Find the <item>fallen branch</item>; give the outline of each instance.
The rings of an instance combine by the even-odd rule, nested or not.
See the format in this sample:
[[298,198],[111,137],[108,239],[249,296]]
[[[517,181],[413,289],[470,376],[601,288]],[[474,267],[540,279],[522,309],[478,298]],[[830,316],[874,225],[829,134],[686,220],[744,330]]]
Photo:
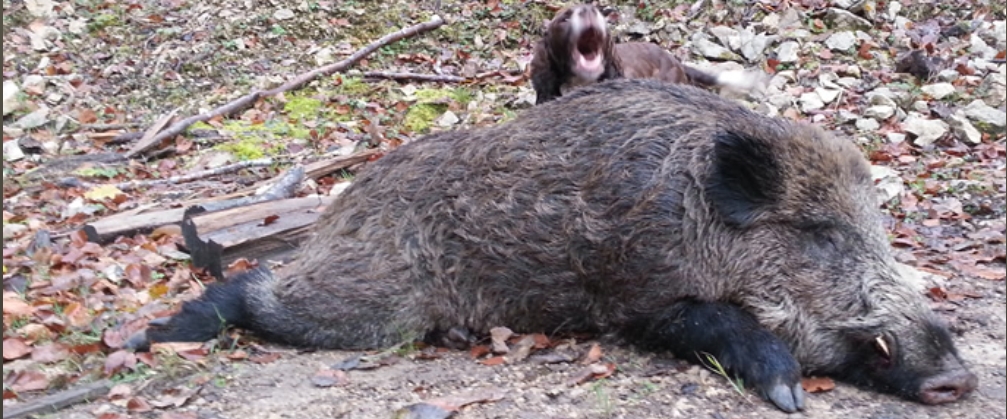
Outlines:
[[161,131],[172,121],[180,108],[176,108],[160,118],[144,132],[141,138],[126,154],[127,157],[133,156],[139,152],[153,147],[168,137],[157,140],[156,138],[158,133]]
[[81,124],[78,126],[78,130],[83,131],[104,131],[120,129],[135,128],[141,125],[138,123],[90,123],[86,124]]
[[365,162],[379,155],[383,152],[377,149],[367,149],[350,155],[342,156],[310,163],[305,166],[305,170],[309,178],[316,179],[330,174],[338,170],[344,169],[357,164]]
[[267,191],[260,195],[255,195],[246,197],[206,203],[198,206],[204,211],[209,212],[213,212],[269,201],[291,197],[304,177],[306,170],[302,167],[295,167],[288,170],[281,176],[277,180]]
[[204,122],[218,116],[231,115],[253,104],[260,98],[274,95],[301,87],[320,76],[329,75],[346,69],[380,48],[402,39],[424,33],[437,28],[444,24],[443,18],[436,15],[428,21],[414,25],[386,35],[341,61],[308,71],[297,76],[278,87],[264,91],[253,92],[205,113],[196,115],[177,121],[144,142],[143,147],[136,146],[125,153],[125,157],[130,158],[145,152],[151,147],[167,139],[180,134],[190,126],[198,122]]
[[203,178],[215,176],[247,168],[255,167],[268,166],[274,164],[274,159],[270,158],[264,158],[262,159],[250,160],[223,166],[217,168],[194,172],[189,174],[169,177],[170,178],[122,182],[115,185],[117,189],[124,191],[145,187],[167,184],[174,184],[187,182]]
[[449,75],[427,74],[419,73],[403,72],[370,71],[363,73],[364,78],[384,79],[399,80],[397,81],[408,80],[431,82],[460,83],[468,80],[464,77]]
[[3,407],[3,419],[12,419],[19,418],[34,414],[43,414],[56,412],[64,408],[80,402],[92,400],[106,395],[110,389],[112,384],[109,380],[101,380],[83,386],[40,398],[24,403]]

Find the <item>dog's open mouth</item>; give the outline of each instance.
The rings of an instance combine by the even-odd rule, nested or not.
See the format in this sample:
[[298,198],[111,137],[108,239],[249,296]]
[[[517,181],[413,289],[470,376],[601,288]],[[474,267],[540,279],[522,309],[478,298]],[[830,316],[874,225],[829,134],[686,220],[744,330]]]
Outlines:
[[603,59],[602,49],[604,38],[604,33],[599,27],[589,26],[582,31],[575,41],[572,56],[577,72],[583,75],[591,75],[600,74],[603,69],[602,57]]

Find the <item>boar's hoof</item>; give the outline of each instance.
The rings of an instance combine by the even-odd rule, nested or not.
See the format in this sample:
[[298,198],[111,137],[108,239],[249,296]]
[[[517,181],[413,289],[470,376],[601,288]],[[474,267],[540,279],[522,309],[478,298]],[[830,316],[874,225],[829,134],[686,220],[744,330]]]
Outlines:
[[783,383],[778,383],[767,391],[766,397],[782,410],[788,413],[793,413],[799,410],[803,410],[805,397],[800,383],[790,386]]
[[962,396],[974,390],[978,385],[978,379],[976,375],[967,371],[955,371],[928,378],[921,383],[920,390],[920,398],[924,403],[934,405],[952,402],[957,400]]

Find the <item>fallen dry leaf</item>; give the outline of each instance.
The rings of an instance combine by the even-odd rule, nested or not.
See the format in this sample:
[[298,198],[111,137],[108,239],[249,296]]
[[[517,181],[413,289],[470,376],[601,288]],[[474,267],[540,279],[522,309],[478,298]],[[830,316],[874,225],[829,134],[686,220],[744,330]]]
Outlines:
[[37,371],[22,371],[15,376],[10,385],[11,390],[17,393],[45,390],[49,385],[49,380],[44,373]]
[[[30,305],[20,298],[16,293],[10,292],[4,292],[2,303],[2,310],[4,315],[9,315],[15,317],[26,317],[31,315],[35,312],[35,308]],[[6,278],[5,280],[5,287],[6,285]]]
[[251,356],[247,359],[251,362],[258,364],[265,364],[273,362],[280,358],[281,354],[277,352],[269,353]]
[[504,364],[507,360],[502,356],[497,356],[489,358],[480,361],[481,364],[489,366],[492,366]]
[[345,371],[336,369],[324,369],[315,373],[311,378],[311,383],[317,387],[324,387],[343,386],[349,384],[349,377]]
[[32,348],[23,341],[25,340],[18,338],[9,338],[3,340],[3,359],[6,361],[20,358],[28,355],[32,352]]
[[505,393],[502,389],[494,388],[483,388],[466,393],[426,400],[425,403],[443,408],[450,411],[456,411],[469,404],[499,401],[505,397]]
[[186,412],[163,412],[159,419],[197,419],[198,417],[196,413]]
[[815,393],[829,391],[835,388],[835,382],[831,379],[827,377],[802,377],[801,383],[804,390],[809,393]]
[[153,407],[147,402],[145,398],[137,396],[132,398],[127,402],[126,407],[129,412],[138,413],[148,412],[153,410]]
[[53,363],[61,361],[70,356],[70,352],[66,345],[56,342],[51,342],[47,344],[35,346],[31,354],[31,359],[36,362],[43,363]]
[[583,383],[591,379],[596,379],[605,378],[611,375],[615,370],[615,363],[596,363],[585,367],[571,377],[567,382],[568,385],[575,386]]
[[106,376],[111,376],[125,369],[133,369],[136,364],[136,358],[133,352],[125,350],[119,350],[112,353],[106,358],[104,372]]
[[496,354],[501,354],[508,353],[510,350],[506,344],[506,340],[513,336],[513,332],[509,328],[503,327],[495,327],[490,329],[492,348],[492,352]]
[[580,362],[582,365],[592,364],[596,362],[601,359],[602,353],[601,346],[597,343],[593,343],[588,351]]
[[110,400],[119,400],[124,399],[131,395],[132,395],[132,388],[127,384],[120,383],[113,386],[109,391],[106,396]]
[[490,348],[486,345],[475,345],[470,348],[469,353],[470,357],[475,359],[483,356],[490,353]]

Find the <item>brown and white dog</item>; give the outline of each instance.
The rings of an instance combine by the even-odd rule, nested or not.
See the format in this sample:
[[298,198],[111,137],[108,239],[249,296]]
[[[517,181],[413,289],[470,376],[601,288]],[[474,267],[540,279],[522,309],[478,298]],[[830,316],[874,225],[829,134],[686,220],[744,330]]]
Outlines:
[[684,64],[658,45],[647,42],[615,43],[609,33],[605,17],[598,8],[590,4],[578,4],[561,9],[548,24],[543,38],[535,45],[531,67],[531,81],[536,94],[536,104],[540,104],[564,95],[573,88],[614,78],[652,78],[668,82],[691,84],[707,88],[730,87],[741,90],[751,90],[759,81],[759,77],[744,71],[727,71],[716,74],[711,74]]

